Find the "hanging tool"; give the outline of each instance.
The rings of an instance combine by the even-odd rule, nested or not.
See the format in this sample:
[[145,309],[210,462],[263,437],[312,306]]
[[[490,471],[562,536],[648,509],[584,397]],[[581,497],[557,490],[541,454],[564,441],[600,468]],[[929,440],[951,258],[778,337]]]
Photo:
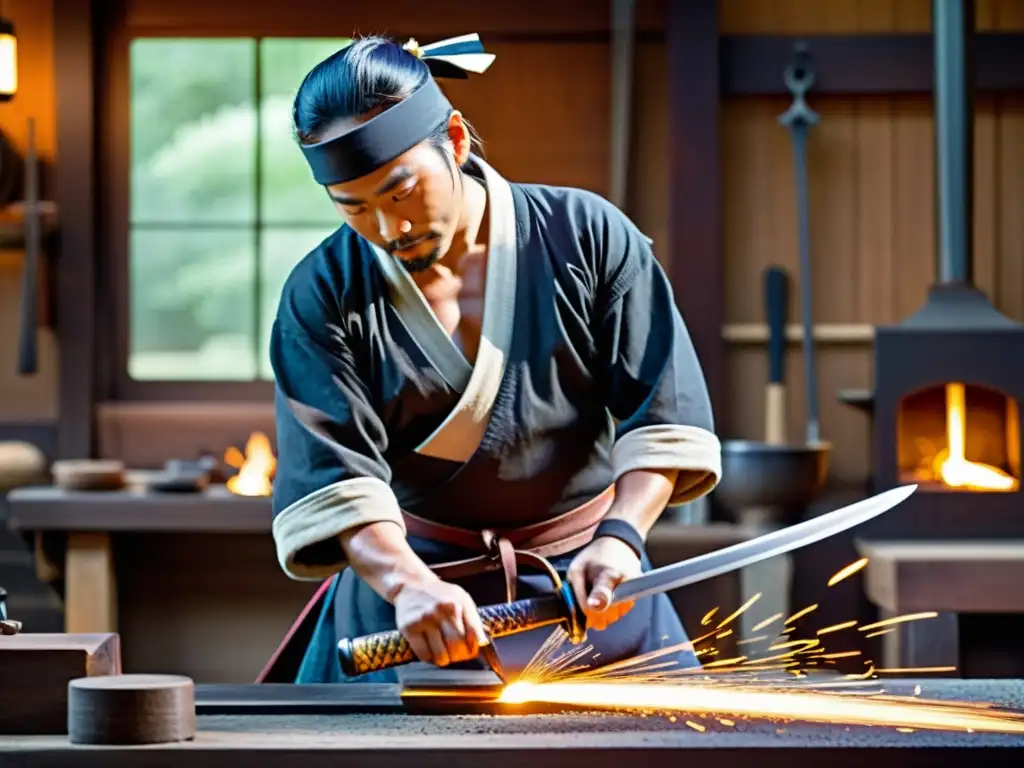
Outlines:
[[765,443],[769,445],[786,445],[786,400],[785,377],[789,288],[789,276],[783,268],[772,266],[764,271],[764,298],[766,319],[769,335],[768,351],[769,373],[765,396]]
[[806,95],[814,83],[815,75],[806,43],[800,42],[795,45],[793,60],[784,73],[784,81],[793,98],[792,104],[777,120],[790,131],[794,150],[795,178],[797,199],[801,306],[807,407],[806,442],[810,445],[821,443],[819,408],[819,399],[813,330],[813,285],[811,268],[807,160],[807,147],[810,128],[820,122],[820,116],[807,105]]

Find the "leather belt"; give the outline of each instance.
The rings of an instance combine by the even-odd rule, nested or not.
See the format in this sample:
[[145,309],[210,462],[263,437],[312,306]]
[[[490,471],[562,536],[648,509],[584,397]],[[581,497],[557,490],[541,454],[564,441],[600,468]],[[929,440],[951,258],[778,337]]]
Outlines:
[[515,600],[519,565],[528,565],[547,570],[551,567],[546,558],[568,553],[590,542],[597,526],[605,517],[614,499],[614,486],[609,486],[605,491],[579,506],[554,518],[519,528],[471,530],[445,525],[414,516],[403,510],[408,535],[480,552],[478,556],[429,566],[440,578],[450,580],[500,569],[504,572],[507,601]]

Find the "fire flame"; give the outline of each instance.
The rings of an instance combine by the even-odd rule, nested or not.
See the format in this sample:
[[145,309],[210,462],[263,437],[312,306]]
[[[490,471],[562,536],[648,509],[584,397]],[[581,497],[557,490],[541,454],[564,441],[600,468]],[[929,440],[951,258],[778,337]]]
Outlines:
[[1012,491],[1018,488],[1018,480],[997,467],[982,463],[966,460],[966,407],[965,386],[961,383],[947,383],[946,388],[946,419],[947,447],[935,455],[931,462],[931,476],[952,488],[982,491]]
[[272,489],[271,481],[276,470],[277,462],[272,450],[269,438],[263,432],[255,431],[248,437],[244,454],[232,445],[226,452],[224,458],[225,463],[238,470],[237,474],[226,481],[227,488],[236,495],[251,496],[270,496]]

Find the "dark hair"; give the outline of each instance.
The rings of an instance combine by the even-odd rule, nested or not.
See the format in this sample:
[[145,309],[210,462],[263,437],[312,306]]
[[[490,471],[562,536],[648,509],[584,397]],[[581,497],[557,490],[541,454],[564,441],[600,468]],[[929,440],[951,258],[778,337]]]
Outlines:
[[[368,36],[356,40],[318,64],[303,79],[295,98],[292,112],[295,135],[300,144],[311,144],[322,140],[333,124],[342,119],[359,117],[379,108],[386,109],[410,96],[432,74],[423,61],[391,40],[377,36]],[[442,123],[437,132],[427,139],[437,148],[442,148],[448,140],[447,123]],[[464,120],[477,153],[482,155],[482,143],[471,125]]]

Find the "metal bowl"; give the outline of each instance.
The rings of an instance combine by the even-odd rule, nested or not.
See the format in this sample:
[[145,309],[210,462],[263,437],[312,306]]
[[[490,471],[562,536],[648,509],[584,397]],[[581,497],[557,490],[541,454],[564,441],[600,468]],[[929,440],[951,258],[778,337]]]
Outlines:
[[788,525],[799,521],[811,503],[823,488],[828,474],[831,445],[823,442],[811,445],[774,445],[753,441],[733,440],[722,443],[722,478],[712,497],[737,523],[765,525]]

